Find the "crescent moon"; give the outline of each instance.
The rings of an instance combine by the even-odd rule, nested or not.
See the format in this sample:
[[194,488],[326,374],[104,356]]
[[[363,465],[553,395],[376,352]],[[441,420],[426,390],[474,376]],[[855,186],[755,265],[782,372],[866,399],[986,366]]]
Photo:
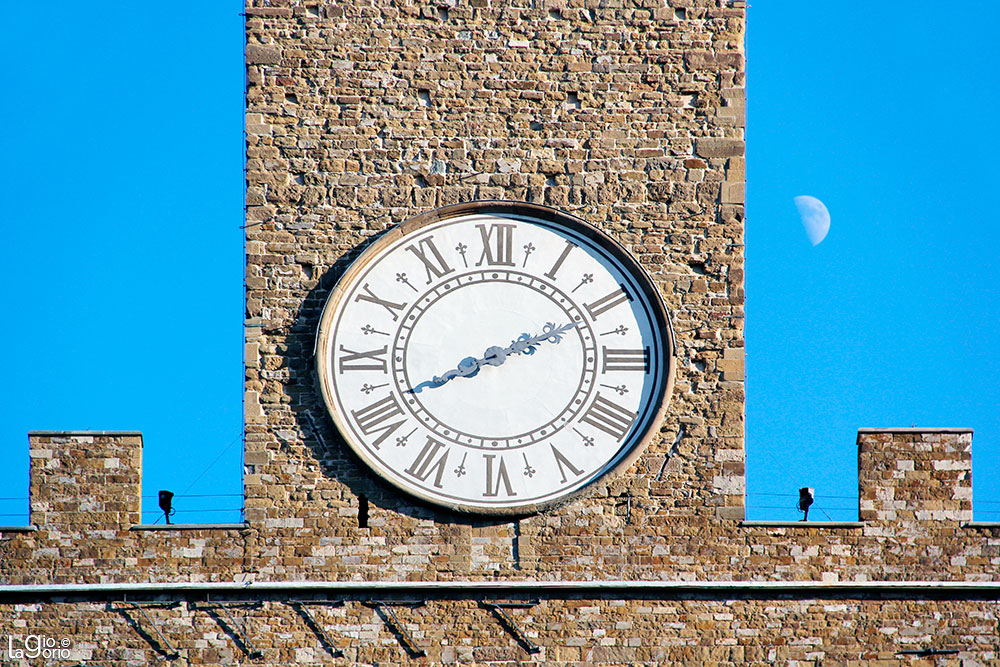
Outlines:
[[794,196],[794,202],[797,208],[804,229],[811,243],[814,247],[824,240],[830,228],[830,215],[825,205],[817,198],[806,195]]

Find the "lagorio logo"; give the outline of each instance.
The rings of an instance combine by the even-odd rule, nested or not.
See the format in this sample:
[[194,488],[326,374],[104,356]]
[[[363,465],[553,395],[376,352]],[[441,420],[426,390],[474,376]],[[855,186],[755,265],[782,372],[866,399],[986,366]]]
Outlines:
[[5,647],[6,657],[10,659],[33,659],[38,658],[66,660],[70,658],[71,652],[70,648],[71,644],[70,640],[65,638],[61,639],[35,634],[30,634],[24,637],[8,636]]

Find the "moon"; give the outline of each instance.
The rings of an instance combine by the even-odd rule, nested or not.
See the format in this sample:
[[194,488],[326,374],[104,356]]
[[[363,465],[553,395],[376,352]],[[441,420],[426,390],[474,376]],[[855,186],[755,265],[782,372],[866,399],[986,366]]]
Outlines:
[[830,228],[830,215],[825,205],[817,198],[806,195],[794,196],[794,202],[797,208],[804,229],[811,243],[814,247],[824,240]]

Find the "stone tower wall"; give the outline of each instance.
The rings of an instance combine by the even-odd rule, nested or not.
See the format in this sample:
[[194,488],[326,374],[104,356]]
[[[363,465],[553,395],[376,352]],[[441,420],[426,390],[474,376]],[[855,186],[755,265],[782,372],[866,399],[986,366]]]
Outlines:
[[[372,576],[431,578],[539,570],[557,576],[568,561],[591,576],[658,576],[653,546],[627,546],[621,531],[669,533],[668,524],[728,527],[743,517],[743,25],[743,7],[733,2],[522,3],[454,2],[429,5],[379,1],[371,4],[250,3],[247,10],[248,109],[247,350],[247,519],[275,531],[274,572],[308,572],[307,561]],[[384,486],[356,462],[331,426],[315,386],[312,352],[320,309],[345,266],[384,229],[434,207],[471,200],[518,200],[550,205],[589,221],[625,245],[652,275],[671,314],[679,342],[677,386],[661,434],[633,468],[595,496],[537,518],[511,523],[460,520],[417,504]],[[370,529],[385,533],[387,543],[413,544],[398,558],[357,531],[360,497],[371,502]],[[302,550],[312,555],[299,566],[284,557]],[[317,549],[312,541],[321,537],[343,548]]]

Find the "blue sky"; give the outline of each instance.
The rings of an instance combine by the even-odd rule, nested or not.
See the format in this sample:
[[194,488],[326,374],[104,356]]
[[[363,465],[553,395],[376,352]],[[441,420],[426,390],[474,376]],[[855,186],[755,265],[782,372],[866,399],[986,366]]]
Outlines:
[[[974,509],[979,520],[1000,520],[1000,394],[996,376],[1000,368],[999,230],[994,205],[998,192],[1000,138],[992,126],[1000,96],[999,61],[991,28],[1000,16],[1000,4],[981,2],[966,6],[962,12],[941,12],[931,3],[867,3],[861,12],[814,3],[758,2],[750,9],[748,29],[748,157],[747,304],[749,517],[795,518],[794,497],[762,494],[794,494],[797,486],[816,487],[816,508],[850,508],[827,512],[833,519],[854,518],[856,510],[856,431],[858,427],[951,426],[975,428],[973,443]],[[832,220],[828,238],[813,248],[802,231],[792,197],[813,195],[827,204]]]
[[[877,3],[852,12],[815,3],[760,1],[748,11],[747,329],[749,518],[799,518],[794,506],[798,486],[816,487],[815,520],[856,518],[856,430],[866,426],[960,426],[974,428],[975,508],[979,520],[1000,520],[1000,367],[999,227],[991,204],[997,197],[999,139],[992,125],[1000,99],[1000,58],[992,45],[1000,6],[982,1],[950,13],[938,5]],[[0,304],[9,321],[0,425],[0,526],[27,522],[27,434],[32,429],[143,430],[145,521],[156,520],[155,490],[166,487],[179,494],[176,521],[238,520],[241,488],[242,364],[243,85],[241,4],[214,2],[181,13],[138,2],[125,13],[112,7],[57,2],[42,9],[20,2],[5,9],[5,26],[39,26],[38,30],[6,30],[0,49],[8,66],[0,93],[0,180],[4,193]],[[828,237],[813,248],[792,204],[796,195],[812,195],[824,201],[833,219]]]

